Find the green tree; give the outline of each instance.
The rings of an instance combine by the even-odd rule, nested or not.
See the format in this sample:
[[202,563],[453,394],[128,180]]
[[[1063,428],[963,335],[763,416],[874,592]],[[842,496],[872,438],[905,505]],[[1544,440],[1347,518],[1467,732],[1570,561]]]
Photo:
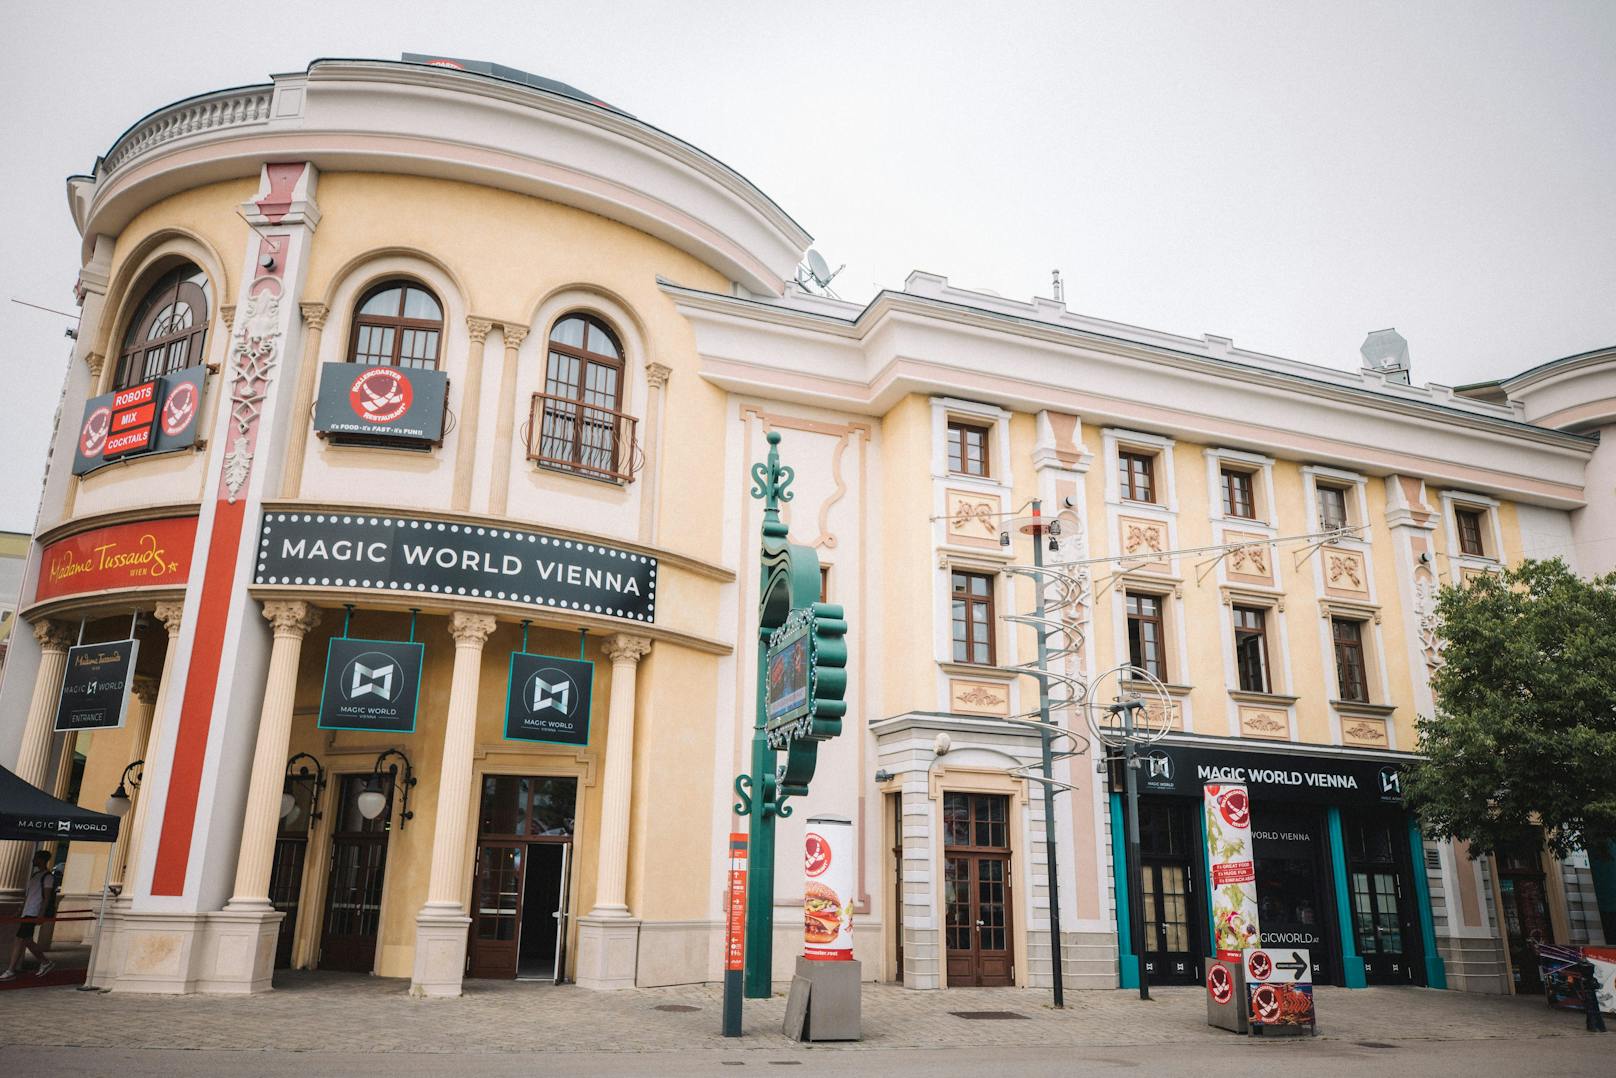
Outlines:
[[1436,715],[1418,720],[1421,760],[1404,774],[1406,799],[1428,835],[1466,840],[1475,855],[1494,851],[1534,824],[1542,825],[1553,853],[1562,856],[1580,847],[1597,851],[1616,838],[1616,574],[1583,580],[1558,559],[1533,561],[1441,591],[1436,604],[1444,663],[1432,679]]

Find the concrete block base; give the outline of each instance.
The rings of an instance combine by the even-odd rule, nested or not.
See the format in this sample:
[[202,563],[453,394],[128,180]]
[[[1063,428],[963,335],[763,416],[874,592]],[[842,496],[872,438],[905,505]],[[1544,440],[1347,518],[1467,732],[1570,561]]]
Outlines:
[[109,918],[101,942],[102,953],[95,958],[94,982],[111,990],[167,994],[212,993],[225,994],[249,994],[270,991],[277,934],[284,914],[272,909],[244,909],[184,914],[160,913],[116,909]]
[[439,909],[428,904],[418,913],[411,995],[420,998],[454,998],[462,994],[470,919],[457,904]]
[[815,961],[800,957],[796,960],[784,1031],[789,1038],[798,1039],[793,1015],[802,1015],[800,1039],[808,1041],[854,1041],[862,1039],[861,1022],[861,964],[856,961],[837,962]]
[[576,983],[581,987],[597,989],[635,988],[636,981],[640,923],[637,919],[600,917],[591,915],[579,918],[576,969]]

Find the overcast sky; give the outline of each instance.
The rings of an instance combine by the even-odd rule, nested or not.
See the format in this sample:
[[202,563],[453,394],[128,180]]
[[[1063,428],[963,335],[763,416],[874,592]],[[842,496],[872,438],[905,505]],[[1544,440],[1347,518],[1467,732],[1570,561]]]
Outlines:
[[699,146],[749,177],[813,234],[832,266],[848,264],[835,289],[861,302],[920,268],[1016,298],[1049,294],[1050,270],[1063,270],[1069,307],[1082,313],[1187,334],[1230,335],[1238,346],[1333,366],[1355,367],[1365,332],[1393,325],[1409,339],[1415,382],[1462,383],[1503,376],[1553,358],[1616,342],[1616,2],[1247,4],[1185,3],[810,3],[342,2],[196,5],[88,2],[12,5],[0,86],[0,188],[7,192],[7,257],[0,260],[0,421],[11,455],[0,475],[0,528],[28,530],[34,518],[49,428],[68,351],[63,318],[8,302],[12,298],[70,311],[79,250],[63,189],[142,114],[192,93],[261,81],[324,56],[397,58],[407,50],[482,58],[567,81]]

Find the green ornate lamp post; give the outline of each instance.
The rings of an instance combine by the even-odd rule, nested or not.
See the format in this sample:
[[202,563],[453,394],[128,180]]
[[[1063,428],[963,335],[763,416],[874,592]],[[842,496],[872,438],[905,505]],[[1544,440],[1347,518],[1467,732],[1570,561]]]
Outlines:
[[770,447],[766,462],[753,464],[751,495],[764,501],[760,563],[760,594],[757,645],[756,708],[750,773],[735,777],[736,812],[749,818],[749,874],[746,915],[744,993],[747,998],[767,998],[772,993],[772,944],[776,818],[791,815],[786,799],[806,794],[815,769],[818,743],[839,734],[846,709],[846,622],[840,605],[820,603],[820,562],[812,548],[789,543],[789,529],[779,518],[779,505],[792,499],[793,469],[780,463],[778,431],[766,434]]

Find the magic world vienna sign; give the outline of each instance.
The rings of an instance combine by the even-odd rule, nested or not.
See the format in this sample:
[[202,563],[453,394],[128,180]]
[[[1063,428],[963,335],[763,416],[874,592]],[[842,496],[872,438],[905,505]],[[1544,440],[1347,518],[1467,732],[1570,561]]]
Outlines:
[[531,606],[590,613],[649,623],[654,622],[658,562],[655,557],[597,542],[563,537],[526,529],[441,521],[394,514],[266,512],[260,528],[254,584],[371,590],[498,600]]

